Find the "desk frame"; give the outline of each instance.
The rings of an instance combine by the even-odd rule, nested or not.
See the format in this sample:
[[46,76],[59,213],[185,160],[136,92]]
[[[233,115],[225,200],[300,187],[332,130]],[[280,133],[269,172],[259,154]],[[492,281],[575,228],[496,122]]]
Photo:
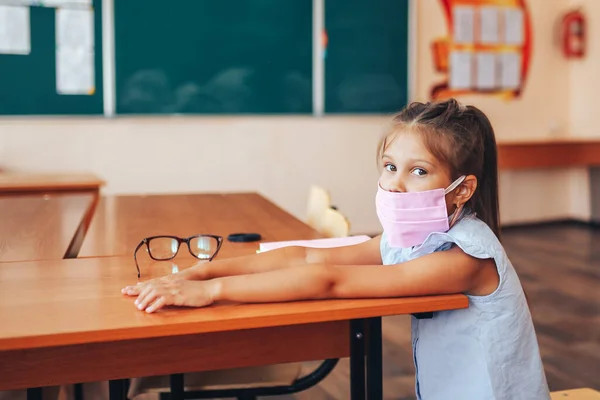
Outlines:
[[[15,380],[23,384],[35,383],[37,387],[27,389],[27,400],[42,400],[42,386],[109,379],[110,400],[127,400],[127,381],[130,377],[172,373],[170,400],[183,400],[199,397],[186,395],[183,390],[183,372],[230,368],[329,358],[340,358],[350,356],[351,400],[379,400],[383,399],[382,352],[382,317],[371,317],[360,319],[334,321],[296,325],[288,325],[239,331],[214,332],[206,334],[164,337],[138,340],[130,340],[12,351],[3,355],[8,364],[13,365],[8,374],[0,377],[5,382]],[[232,356],[219,352],[218,343],[226,343]],[[414,314],[419,318],[431,318],[432,313]],[[308,346],[299,350],[297,345],[301,341]],[[240,358],[237,353],[240,349],[247,349]],[[142,356],[137,359],[128,355],[137,354]],[[207,391],[201,398],[207,398],[211,393]],[[341,340],[344,333],[350,335]],[[47,371],[46,378],[40,373]]]
[[[274,342],[260,338],[268,330],[277,331],[268,336],[280,338],[277,354],[282,354],[281,350],[303,338],[313,342],[319,341],[323,334],[333,333],[328,340],[333,343],[339,339],[334,334],[341,332],[340,328],[349,323],[350,336],[347,342],[350,359],[351,400],[377,399],[381,400],[383,395],[382,358],[382,341],[381,316],[363,319],[318,323],[296,326],[288,326],[260,329],[256,329],[246,346],[260,350],[271,346]],[[91,351],[79,351],[78,347],[88,345],[70,346],[73,350],[65,352],[60,347],[57,352],[53,348],[30,351],[28,355],[21,351],[11,352],[8,357],[8,363],[19,363],[19,357],[25,357],[25,363],[37,363],[36,369],[42,370],[48,368],[52,362],[57,362],[51,355],[60,353],[66,355],[62,368],[70,372],[62,371],[52,378],[50,384],[57,384],[61,381],[70,382],[76,380],[74,376],[64,377],[78,370],[86,376],[86,380],[94,379],[87,371],[81,371],[81,365],[84,360],[92,360],[92,368],[97,366],[98,359],[93,357],[105,350],[111,355],[121,353],[127,343],[114,342],[92,345]],[[110,380],[110,400],[126,400],[127,378],[121,375]],[[185,397],[183,390],[183,377],[182,372],[172,376],[171,400],[183,400],[191,397]],[[156,338],[145,343],[139,342],[141,346],[129,352],[135,353],[149,348],[148,344],[157,346],[159,357],[169,355],[169,346],[161,350],[160,342],[168,340],[173,344],[173,337],[169,338]],[[99,378],[114,375],[111,371],[115,366],[110,364],[122,364],[122,359],[108,356],[99,363],[104,365],[104,369],[98,372]],[[271,358],[272,363],[298,361],[307,361],[316,357],[315,350],[310,347],[304,357],[298,357],[299,353],[292,348],[292,353],[298,353],[292,358],[300,358],[293,361],[284,353],[280,361]],[[27,389],[27,400],[42,400],[42,386]],[[209,370],[213,367],[203,364],[195,368],[185,366],[185,370]],[[153,368],[144,360],[138,360],[137,368]],[[281,328],[289,333],[298,331],[300,335],[282,336]],[[331,355],[341,357],[347,354],[339,354],[340,347],[336,346]],[[196,341],[203,340],[204,335],[190,335]],[[238,357],[234,356],[229,361],[231,367],[240,366],[233,361]],[[189,346],[181,345],[182,353],[190,350]],[[25,378],[17,371],[17,379]],[[73,363],[77,357],[81,362]],[[26,372],[26,368],[19,368],[22,372]],[[237,331],[229,332],[235,336]],[[148,371],[147,375],[157,373]],[[204,351],[213,344],[204,347]],[[32,370],[30,375],[37,375]],[[135,343],[131,343],[132,347],[136,347]],[[220,364],[220,368],[227,367]],[[215,336],[221,336],[220,332]]]

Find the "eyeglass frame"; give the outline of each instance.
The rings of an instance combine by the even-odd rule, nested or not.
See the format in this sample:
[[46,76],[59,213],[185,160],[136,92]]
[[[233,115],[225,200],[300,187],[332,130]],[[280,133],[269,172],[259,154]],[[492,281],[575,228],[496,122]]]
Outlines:
[[[137,252],[145,243],[149,257],[156,261],[167,261],[176,257],[178,253],[182,243],[186,243],[190,254],[194,257],[201,260],[212,261],[218,253],[223,243],[223,237],[218,235],[204,234],[196,234],[198,235],[193,235],[186,238],[170,235],[159,235],[143,238],[141,242],[137,246],[134,252],[134,259],[138,275],[138,280],[141,276],[141,272],[137,260]],[[153,257],[149,247],[149,243],[152,239],[156,239],[158,238],[168,238],[177,240],[178,246],[173,256],[169,258],[159,259]],[[208,259],[201,258],[192,252],[190,245],[190,240],[202,237],[209,237],[217,240],[217,248],[213,255]]]

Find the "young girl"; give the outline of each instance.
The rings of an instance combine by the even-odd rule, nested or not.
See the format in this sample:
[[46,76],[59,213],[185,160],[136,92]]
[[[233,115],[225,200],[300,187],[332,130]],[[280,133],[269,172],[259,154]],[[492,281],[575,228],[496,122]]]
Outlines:
[[392,297],[463,293],[469,297],[468,309],[438,312],[432,319],[412,320],[413,351],[417,376],[416,390],[418,399],[505,400],[534,400],[549,399],[549,393],[531,317],[519,279],[499,240],[498,179],[495,135],[487,117],[478,108],[462,105],[453,100],[433,103],[413,103],[394,117],[391,129],[383,137],[378,150],[378,158],[382,171],[376,189],[375,206],[383,228],[382,235],[359,245],[330,249],[290,247],[249,256],[201,264],[177,274],[124,288],[123,293],[136,297],[135,306],[150,313],[168,305],[202,307],[220,300],[243,302],[277,302],[307,299]]

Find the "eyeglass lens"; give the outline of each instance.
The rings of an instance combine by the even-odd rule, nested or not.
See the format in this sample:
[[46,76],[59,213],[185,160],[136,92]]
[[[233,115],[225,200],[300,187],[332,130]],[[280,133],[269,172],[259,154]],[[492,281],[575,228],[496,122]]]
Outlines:
[[210,259],[217,250],[218,246],[218,241],[216,238],[203,236],[190,239],[189,246],[191,253],[195,256],[200,259]]
[[148,246],[151,257],[158,260],[167,260],[173,258],[177,254],[179,243],[176,239],[172,238],[162,237],[157,237],[159,238],[154,238],[149,241]]

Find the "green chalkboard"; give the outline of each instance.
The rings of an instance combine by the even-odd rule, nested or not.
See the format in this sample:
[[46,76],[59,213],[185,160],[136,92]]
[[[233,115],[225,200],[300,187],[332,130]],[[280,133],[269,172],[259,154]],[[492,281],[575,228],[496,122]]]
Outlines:
[[161,0],[117,0],[115,6],[116,109],[118,114],[253,114],[312,113],[312,0],[175,0],[168,2]]
[[408,102],[408,0],[325,0],[325,26],[328,42],[325,55],[325,113],[388,113],[398,111]]
[[97,0],[94,4],[95,90],[92,95],[72,95],[58,94],[56,84],[56,35],[55,8],[32,6],[30,10],[30,30],[31,50],[28,55],[0,54],[0,115],[90,115],[103,114],[102,72],[102,50],[101,1]]

